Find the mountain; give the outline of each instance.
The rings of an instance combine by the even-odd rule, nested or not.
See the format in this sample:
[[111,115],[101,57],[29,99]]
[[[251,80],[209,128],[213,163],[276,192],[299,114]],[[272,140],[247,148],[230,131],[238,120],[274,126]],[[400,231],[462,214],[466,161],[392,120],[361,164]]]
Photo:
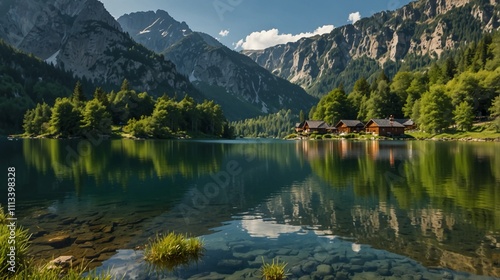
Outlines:
[[158,95],[168,92],[172,94],[176,92],[182,93],[188,92],[195,97],[201,98],[186,78],[177,72],[173,63],[165,60],[163,56],[158,55],[132,40],[121,28],[114,18],[106,11],[102,3],[96,0],[71,1],[67,0],[21,0],[15,1],[10,0],[1,2],[0,9],[0,37],[7,43],[16,48],[34,55],[67,71],[71,71],[78,77],[90,80],[99,85],[120,85],[124,78],[128,79],[130,84],[136,89]]
[[276,112],[282,109],[291,109],[296,112],[300,110],[308,110],[317,100],[306,93],[302,88],[272,74],[247,57],[224,46],[214,38],[206,34],[192,31],[184,22],[180,23],[171,17],[167,12],[159,10],[155,12],[138,12],[121,16],[118,21],[125,32],[129,33],[132,38],[149,49],[162,54],[176,65],[179,72],[188,77],[209,99],[213,99],[221,105],[226,115],[232,120],[245,118],[263,114]]
[[383,67],[392,75],[401,67],[412,69],[424,65],[440,56],[446,51],[453,50],[468,42],[479,39],[482,33],[497,30],[500,25],[499,20],[500,10],[498,6],[499,0],[419,0],[411,3],[395,11],[385,11],[351,24],[337,28],[328,34],[302,39],[296,42],[279,45],[262,50],[246,50],[242,52],[263,67],[280,77],[299,85],[315,96],[321,96],[342,83],[349,90],[356,80],[362,76],[369,77]]

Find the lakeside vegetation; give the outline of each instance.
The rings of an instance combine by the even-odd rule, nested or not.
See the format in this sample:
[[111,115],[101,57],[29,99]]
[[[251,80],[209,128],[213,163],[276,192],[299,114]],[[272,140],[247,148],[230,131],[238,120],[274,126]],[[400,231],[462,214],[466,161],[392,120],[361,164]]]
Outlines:
[[420,130],[428,133],[437,134],[453,126],[460,131],[472,131],[474,120],[492,118],[496,130],[500,133],[500,34],[485,34],[479,42],[470,44],[464,48],[457,51],[455,55],[444,56],[437,62],[432,64],[426,71],[398,71],[391,81],[384,71],[370,84],[365,78],[361,78],[356,82],[352,91],[347,95],[342,86],[336,88],[322,98],[317,105],[310,110],[309,118],[335,124],[342,119],[358,119],[365,122],[371,119],[386,118],[392,115],[396,118],[412,118],[418,125]]
[[[396,118],[410,118],[417,124],[421,134],[412,133],[417,139],[438,137],[452,139],[471,138],[498,138],[500,131],[500,34],[484,34],[481,39],[452,52],[444,54],[439,60],[432,63],[426,69],[413,71],[403,70],[397,72],[391,80],[384,71],[380,71],[378,76],[370,81],[364,77],[358,78],[351,92],[346,92],[342,85],[322,97],[316,106],[312,106],[307,119],[324,121],[329,124],[334,125],[342,119],[358,119],[367,123],[370,119],[387,118],[392,115]],[[277,114],[233,123],[237,135],[248,137],[267,137],[294,138],[291,130],[295,122],[301,122],[306,119],[302,111],[299,115],[287,115],[288,126],[280,124],[284,114]],[[473,133],[478,130],[476,123],[491,120],[481,133]],[[277,132],[275,127],[281,127],[281,131]],[[313,135],[315,140],[321,136]],[[338,137],[332,134],[332,138]]]
[[211,101],[206,101],[199,103],[187,95],[180,101],[164,95],[156,100],[146,92],[139,93],[129,88],[128,81],[124,79],[120,91],[107,93],[102,88],[97,88],[91,100],[86,100],[81,83],[77,82],[71,98],[57,98],[52,107],[45,103],[38,103],[36,107],[26,112],[23,121],[24,137],[33,137],[65,138],[80,137],[111,136],[113,131],[111,127],[115,126],[114,135],[136,138],[147,138],[166,139],[180,137],[189,137],[195,135],[209,137],[231,137],[231,131],[220,106]]
[[184,235],[172,232],[164,236],[157,235],[155,239],[151,240],[145,249],[144,256],[145,254],[145,260],[151,263],[156,270],[166,270],[171,271],[177,267],[183,265],[187,265],[192,262],[197,262],[202,258],[205,249],[202,241],[198,238],[189,238]]

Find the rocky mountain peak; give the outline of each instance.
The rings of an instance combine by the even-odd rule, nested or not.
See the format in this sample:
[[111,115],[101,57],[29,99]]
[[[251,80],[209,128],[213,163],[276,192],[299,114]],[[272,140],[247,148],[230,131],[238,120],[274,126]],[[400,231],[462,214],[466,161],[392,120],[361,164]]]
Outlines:
[[185,22],[178,22],[165,11],[161,10],[157,10],[156,12],[151,11],[145,12],[138,12],[124,15],[118,18],[118,23],[122,26],[123,30],[131,35],[137,42],[147,46],[152,50],[156,52],[160,52],[182,39],[185,36],[192,34],[193,32]]
[[80,78],[84,77],[98,84],[119,85],[126,77],[136,89],[147,91],[154,91],[161,87],[162,94],[167,88],[186,92],[191,86],[187,80],[177,72],[174,65],[135,42],[123,32],[121,26],[107,11],[102,3],[97,0],[84,0],[80,1],[66,0],[13,0],[0,19],[0,37],[7,43],[26,52],[31,53],[47,62],[72,72]]

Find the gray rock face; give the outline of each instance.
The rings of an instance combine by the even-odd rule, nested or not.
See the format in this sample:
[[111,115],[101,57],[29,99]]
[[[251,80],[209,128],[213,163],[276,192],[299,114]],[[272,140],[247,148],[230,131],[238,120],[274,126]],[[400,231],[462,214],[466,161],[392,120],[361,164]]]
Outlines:
[[182,39],[183,37],[193,33],[189,26],[184,22],[179,22],[172,18],[167,12],[160,10],[156,11],[140,12],[123,15],[117,19],[118,23],[122,26],[123,30],[131,35],[135,41],[158,53],[159,53]]
[[499,12],[491,7],[498,4],[499,0],[491,0],[489,4],[480,5],[471,0],[423,0],[413,2],[394,12],[384,12],[378,13],[369,18],[364,18],[352,25],[348,25],[337,28],[329,34],[302,39],[296,42],[279,45],[262,50],[246,50],[241,52],[279,77],[286,79],[301,86],[312,94],[319,94],[310,90],[317,84],[328,83],[329,74],[334,73],[338,75],[344,71],[350,62],[365,57],[375,60],[380,66],[389,61],[396,61],[404,59],[409,55],[422,56],[426,55],[435,56],[440,56],[443,51],[455,48],[462,43],[459,36],[453,35],[462,33],[461,27],[449,25],[450,20],[443,19],[447,14],[449,18],[457,17],[450,12],[461,10],[463,15],[472,15],[471,19],[462,19],[469,21],[471,25],[482,26],[475,32],[490,31],[498,28],[499,24],[498,20]]
[[155,90],[159,85],[176,90],[187,91],[189,86],[188,81],[176,71],[174,65],[137,44],[123,32],[119,24],[105,9],[102,3],[96,0],[73,1],[67,0],[21,0],[11,2],[4,11],[0,20],[0,37],[9,44],[26,52],[33,53],[35,56],[73,72],[80,77],[85,77],[99,84],[108,84],[119,85],[125,77],[137,90]]
[[[301,88],[273,75],[246,56],[232,50],[224,46],[214,38],[206,34],[198,32],[192,32],[187,25],[176,21],[163,11],[155,12],[142,12],[125,15],[118,19],[123,29],[131,35],[134,39],[153,51],[164,54],[165,58],[174,62],[179,72],[188,77],[191,82],[198,84],[200,88],[217,87],[222,93],[209,96],[221,104],[225,112],[230,111],[224,106],[229,98],[235,99],[242,104],[251,105],[253,110],[250,114],[272,113],[282,109],[301,109],[308,110],[316,100],[310,96]],[[246,110],[244,105],[241,110]]]

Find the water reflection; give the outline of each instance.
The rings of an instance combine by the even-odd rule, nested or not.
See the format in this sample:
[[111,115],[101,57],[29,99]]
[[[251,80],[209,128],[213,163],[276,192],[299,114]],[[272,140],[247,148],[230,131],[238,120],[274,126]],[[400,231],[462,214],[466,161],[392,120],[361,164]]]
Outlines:
[[[11,143],[0,142],[0,150],[5,156],[1,166],[15,164],[19,174],[23,174],[18,181],[19,208],[25,227],[43,228],[37,232],[41,238],[48,232],[67,231],[71,236],[83,234],[82,230],[111,224],[115,226],[109,234],[116,249],[130,249],[142,244],[158,232],[177,231],[207,236],[222,224],[228,225],[218,229],[228,234],[246,233],[238,237],[245,240],[256,238],[264,243],[279,239],[278,246],[286,246],[282,241],[297,242],[284,236],[298,236],[310,232],[322,235],[337,236],[409,257],[429,267],[437,266],[478,274],[500,277],[500,143],[478,143],[343,141],[145,141],[120,140],[106,141],[82,151],[81,156],[75,156],[70,150],[78,152],[79,141],[25,140]],[[220,175],[230,163],[242,170],[237,175],[226,178]],[[258,264],[245,263],[233,269],[241,271]],[[218,187],[207,192],[207,184]]]

